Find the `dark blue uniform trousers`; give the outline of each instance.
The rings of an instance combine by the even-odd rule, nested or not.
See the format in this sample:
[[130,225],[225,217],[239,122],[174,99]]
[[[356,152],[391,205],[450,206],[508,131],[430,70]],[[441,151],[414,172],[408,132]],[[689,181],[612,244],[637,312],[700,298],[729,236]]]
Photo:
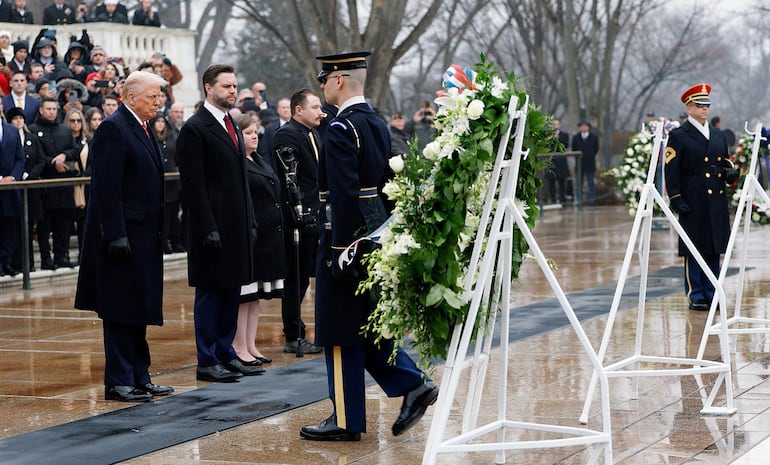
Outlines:
[[105,352],[105,362],[104,385],[109,386],[129,386],[142,385],[150,382],[149,367],[151,362],[149,348],[146,339],[146,325],[135,325],[110,322],[103,319],[103,336]]
[[352,432],[366,432],[365,385],[364,370],[368,371],[388,397],[396,397],[404,395],[429,379],[403,350],[399,348],[393,365],[387,361],[392,353],[393,341],[381,341],[379,348],[371,339],[367,338],[361,345],[325,347],[325,354],[330,397],[333,403],[337,426]]
[[196,288],[194,306],[194,318],[198,366],[207,367],[234,360],[236,356],[231,346],[236,330],[240,291],[240,287],[213,289]]
[[[684,256],[685,280],[685,292],[690,302],[705,301],[709,303],[712,301],[715,291],[713,284],[709,280],[706,274],[693,257],[689,256]],[[714,256],[703,256],[704,260],[708,265],[713,274],[718,278],[720,271],[720,255]]]

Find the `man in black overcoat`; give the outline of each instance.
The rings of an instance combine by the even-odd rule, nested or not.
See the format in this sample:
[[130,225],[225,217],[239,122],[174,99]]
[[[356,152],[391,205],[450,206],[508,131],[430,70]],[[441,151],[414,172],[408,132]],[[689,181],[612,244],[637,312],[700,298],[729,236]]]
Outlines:
[[[567,159],[564,157],[552,157],[553,166],[546,172],[546,178],[549,196],[550,203],[566,203],[566,181],[570,174]],[[560,129],[561,121],[557,117],[553,122],[554,133],[552,137],[557,138],[564,148],[564,151],[569,151],[570,145],[570,141],[569,134]],[[558,198],[556,193],[558,183]]]
[[[11,266],[14,249],[22,244],[16,244],[16,227],[21,218],[20,193],[16,190],[0,190],[0,275],[6,274],[15,275],[17,271]],[[6,184],[22,180],[25,163],[25,158],[18,131],[14,126],[2,121],[0,125],[2,141],[0,143],[0,183]]]
[[594,205],[595,201],[595,186],[596,156],[599,150],[599,139],[597,135],[591,131],[591,124],[586,120],[579,122],[579,132],[572,138],[572,150],[582,152],[582,155],[579,161],[581,169],[581,175],[578,181],[578,189],[583,189],[584,178],[587,184],[587,200],[589,205]]
[[[297,344],[302,344],[302,353],[319,353],[323,350],[305,339],[305,325],[300,316],[301,302],[309,286],[309,278],[315,275],[315,261],[318,244],[317,218],[319,214],[318,183],[317,171],[319,151],[321,146],[320,138],[314,128],[321,123],[321,103],[319,97],[309,89],[301,89],[293,94],[290,101],[292,118],[275,132],[272,155],[276,172],[281,180],[282,192],[286,200],[283,216],[288,225],[293,219],[295,227],[285,227],[285,244],[287,271],[282,307],[283,330],[285,338],[284,352],[297,352]],[[299,232],[298,254],[293,245],[293,231],[296,227]],[[286,170],[296,165],[294,181],[286,179]],[[291,194],[290,182],[295,182],[300,197]]]
[[105,399],[129,402],[141,402],[173,392],[173,387],[154,385],[149,375],[150,353],[146,338],[146,325],[163,325],[162,305],[163,273],[161,234],[163,221],[164,189],[163,161],[158,143],[152,132],[146,129],[146,122],[154,116],[160,104],[161,87],[167,84],[165,80],[149,72],[134,72],[126,79],[122,92],[122,103],[116,112],[102,122],[95,134],[89,158],[92,174],[81,263],[74,307],[85,310],[94,310],[103,321],[105,357]]
[[316,273],[316,343],[324,347],[327,369],[327,381],[333,408],[332,415],[318,424],[303,426],[299,434],[305,439],[323,441],[329,440],[358,441],[366,430],[365,387],[364,371],[368,371],[389,397],[404,396],[400,414],[391,428],[394,435],[401,434],[416,423],[438,396],[438,389],[403,350],[399,348],[391,365],[389,358],[393,351],[393,340],[383,340],[377,345],[372,334],[362,334],[362,327],[376,304],[369,292],[357,293],[357,287],[365,272],[356,256],[352,262],[341,263],[339,259],[346,247],[365,233],[372,231],[386,219],[387,213],[379,194],[387,176],[387,161],[390,157],[390,137],[385,123],[366,102],[363,92],[366,75],[366,58],[371,52],[354,52],[318,57],[324,63],[319,78],[327,101],[339,107],[339,112],[328,126],[319,162],[319,190],[322,204],[320,220],[324,226],[321,231]]
[[237,124],[233,123],[228,112],[234,105],[237,98],[237,80],[232,66],[215,64],[208,67],[202,77],[206,99],[199,109],[182,127],[177,142],[177,159],[182,189],[182,201],[188,212],[188,284],[195,288],[194,316],[198,366],[197,380],[220,382],[235,381],[244,375],[256,375],[264,372],[262,368],[245,366],[238,359],[231,345],[236,329],[240,290],[241,286],[253,282],[252,249],[257,233],[247,180],[246,157],[243,137]]
[[[730,225],[726,184],[732,184],[740,175],[729,158],[726,139],[721,130],[708,124],[711,86],[707,84],[698,84],[685,91],[680,99],[685,105],[688,117],[684,123],[669,134],[665,155],[665,169],[666,187],[672,209],[680,215],[678,220],[716,278],[720,272],[720,255],[725,252],[729,236]],[[714,294],[714,287],[680,237],[679,244],[679,255],[684,257],[685,291],[689,301],[689,308],[693,310],[709,310]]]

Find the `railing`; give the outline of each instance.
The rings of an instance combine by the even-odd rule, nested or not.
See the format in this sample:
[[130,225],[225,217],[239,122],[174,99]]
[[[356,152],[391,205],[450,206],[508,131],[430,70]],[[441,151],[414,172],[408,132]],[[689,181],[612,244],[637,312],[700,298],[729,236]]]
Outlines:
[[[29,189],[37,189],[49,187],[56,187],[80,185],[90,185],[91,177],[71,177],[69,178],[64,178],[24,181],[17,181],[10,183],[0,183],[0,191],[7,190],[21,190],[21,205],[22,209],[21,216],[21,231],[22,285],[22,289],[27,290],[31,289],[30,273],[32,263],[30,263],[29,251],[30,247],[29,220]],[[178,180],[180,173],[164,173],[164,181]]]

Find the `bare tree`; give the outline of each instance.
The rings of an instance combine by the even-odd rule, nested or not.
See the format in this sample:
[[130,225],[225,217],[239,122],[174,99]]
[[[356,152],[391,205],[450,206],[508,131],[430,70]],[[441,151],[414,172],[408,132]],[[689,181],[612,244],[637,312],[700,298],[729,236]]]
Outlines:
[[[374,52],[368,63],[369,69],[366,92],[377,106],[386,104],[390,95],[390,78],[393,69],[420,40],[439,15],[440,10],[452,10],[464,0],[436,0],[424,1],[392,0],[372,0],[366,3],[366,11],[358,5],[365,3],[352,0],[342,2],[335,0],[226,0],[229,4],[242,13],[246,19],[257,23],[268,33],[274,35],[282,46],[282,51],[301,68],[308,82],[314,82],[319,66],[314,56],[343,51],[360,50],[370,50]],[[477,9],[485,2],[474,0]],[[461,9],[464,15],[470,14],[473,10]]]

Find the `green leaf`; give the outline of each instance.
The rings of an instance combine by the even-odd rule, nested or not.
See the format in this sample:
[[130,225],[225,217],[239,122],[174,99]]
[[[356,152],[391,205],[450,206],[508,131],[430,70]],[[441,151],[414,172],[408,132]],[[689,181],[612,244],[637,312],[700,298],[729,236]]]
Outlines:
[[439,284],[435,284],[429,291],[426,297],[426,306],[434,306],[441,302],[444,296],[445,288]]

